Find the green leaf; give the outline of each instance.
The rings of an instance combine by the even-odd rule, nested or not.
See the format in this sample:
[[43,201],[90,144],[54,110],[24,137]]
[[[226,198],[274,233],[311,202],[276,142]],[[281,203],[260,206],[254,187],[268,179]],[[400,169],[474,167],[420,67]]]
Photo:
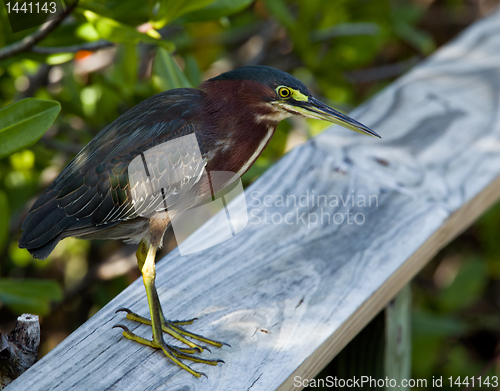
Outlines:
[[127,45],[119,45],[117,52],[117,58],[112,75],[113,82],[128,96],[132,94],[137,83],[138,64],[137,47],[134,45]]
[[0,109],[0,158],[7,156],[19,150],[32,145],[48,130],[57,116],[61,108],[60,103],[56,101],[27,98],[20,101]]
[[153,5],[152,10],[153,15],[152,22],[153,26],[157,29],[161,28],[173,20],[178,18],[188,13],[202,9],[215,1],[216,0],[159,0]]
[[63,298],[62,290],[57,281],[51,280],[46,280],[26,279],[22,280],[6,279],[0,279],[0,301],[9,307],[18,314],[27,312],[42,315],[47,315],[50,311],[50,302],[60,302]]
[[45,61],[47,64],[52,65],[57,65],[65,63],[71,61],[74,57],[74,53],[57,53],[59,54],[54,54],[48,55]]
[[254,0],[216,0],[204,8],[200,10],[194,11],[187,14],[182,18],[182,22],[196,22],[212,20],[231,15],[237,12],[241,11],[250,5]]
[[192,86],[196,86],[200,84],[203,80],[201,71],[199,67],[196,58],[192,55],[188,54],[184,57],[185,61],[185,66],[184,73]]
[[165,90],[176,88],[191,87],[191,84],[187,78],[177,65],[169,52],[159,47],[154,64],[153,75],[154,80],[158,85],[160,89]]
[[404,41],[418,50],[424,55],[428,55],[434,51],[436,47],[433,39],[431,35],[424,31],[418,29],[400,20],[395,20],[394,23],[393,29],[396,35]]
[[73,11],[74,14],[78,14],[78,8],[91,11],[97,14],[111,18],[114,16],[112,10],[100,1],[85,0],[85,1],[80,2],[77,9]]
[[4,191],[0,190],[0,252],[1,254],[8,240],[9,234],[9,227],[10,213],[8,200],[7,195]]
[[415,310],[412,319],[412,330],[415,335],[430,336],[457,336],[462,335],[469,329],[466,323],[454,317],[450,316],[434,314],[424,311]]
[[287,7],[286,3],[282,0],[264,0],[265,5],[269,11],[279,22],[285,26],[288,30],[293,31],[295,27],[295,21],[296,19]]
[[137,44],[141,42],[158,45],[168,50],[174,50],[174,45],[170,42],[159,39],[156,31],[152,30],[151,35],[145,34],[138,31],[134,28],[130,26],[104,16],[99,15],[91,11],[87,10],[83,12],[88,21],[94,25],[101,38],[117,43],[130,44]]
[[440,293],[438,305],[445,311],[455,311],[467,307],[480,298],[486,288],[488,278],[487,277],[486,263],[481,259],[472,259],[462,265],[457,275],[451,284]]

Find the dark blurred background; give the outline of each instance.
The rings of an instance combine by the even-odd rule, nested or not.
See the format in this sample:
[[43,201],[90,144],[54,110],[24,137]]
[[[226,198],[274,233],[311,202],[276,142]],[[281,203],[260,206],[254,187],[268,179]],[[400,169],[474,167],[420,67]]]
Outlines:
[[[124,0],[82,0],[70,16],[32,50],[0,61],[0,108],[26,97],[58,100],[63,108],[54,124],[36,145],[0,160],[0,330],[6,332],[12,329],[19,313],[28,312],[40,314],[42,331],[41,356],[48,352],[94,314],[140,275],[135,262],[135,248],[115,241],[85,241],[70,239],[63,240],[46,261],[37,261],[17,246],[23,220],[31,204],[78,151],[104,127],[135,104],[160,91],[184,85],[196,85],[202,80],[242,65],[265,64],[290,72],[308,85],[314,94],[332,106],[347,112],[376,93],[496,7],[500,0],[215,0],[192,0],[193,8],[174,14],[164,13],[164,6],[175,2]],[[500,205],[496,205],[432,261],[413,281],[413,377],[430,379],[433,375],[456,376],[500,373]],[[246,186],[289,150],[322,131],[326,125],[318,120],[284,120],[267,149],[243,179]],[[6,9],[0,4],[0,48],[21,39],[37,29],[12,33],[6,17]],[[167,235],[163,255],[176,246],[172,235]],[[148,33],[152,40],[136,38],[137,32]],[[170,43],[175,44],[176,51],[168,53]],[[161,35],[162,44],[152,42]]]

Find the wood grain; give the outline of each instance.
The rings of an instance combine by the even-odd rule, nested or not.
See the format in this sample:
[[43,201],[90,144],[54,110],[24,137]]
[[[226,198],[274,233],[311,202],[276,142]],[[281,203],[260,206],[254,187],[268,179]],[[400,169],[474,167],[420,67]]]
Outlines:
[[[411,379],[412,369],[411,361],[412,351],[412,340],[411,325],[412,315],[411,313],[412,305],[411,284],[407,284],[391,302],[386,307],[384,311],[385,323],[385,349],[383,357],[384,363],[384,374],[390,379],[394,379],[400,385],[405,379]],[[407,391],[411,389],[407,385],[404,387],[399,387],[398,391]],[[394,389],[394,387],[386,387],[386,389]]]
[[[134,324],[113,311],[124,306],[147,316],[147,304],[141,280],[134,283],[8,387],[9,391],[30,389],[57,390],[295,390],[294,377],[310,378],[317,374],[424,265],[435,253],[470,224],[499,197],[500,193],[500,37],[500,16],[498,12],[474,25],[454,41],[351,114],[383,136],[382,140],[371,139],[334,127],[287,155],[245,191],[250,218],[248,226],[232,239],[207,250],[181,257],[176,249],[158,264],[158,290],[166,315],[175,318],[200,318],[189,330],[229,343],[233,348],[214,349],[202,356],[222,358],[226,363],[217,367],[192,366],[207,373],[208,378],[196,379],[168,362],[160,353],[126,340],[113,325],[121,322],[139,334],[149,338],[150,329]],[[210,224],[188,239],[190,244],[221,233]],[[351,222],[327,224],[325,212],[334,217],[351,213]],[[294,195],[298,203],[276,204],[280,198]],[[351,197],[345,205],[333,205],[334,196]],[[328,205],[317,205],[317,195],[327,197]],[[353,223],[355,214],[363,217],[363,224]],[[312,223],[315,215],[320,218],[323,212],[324,222]],[[371,195],[371,207],[358,202],[364,197],[366,205]]]

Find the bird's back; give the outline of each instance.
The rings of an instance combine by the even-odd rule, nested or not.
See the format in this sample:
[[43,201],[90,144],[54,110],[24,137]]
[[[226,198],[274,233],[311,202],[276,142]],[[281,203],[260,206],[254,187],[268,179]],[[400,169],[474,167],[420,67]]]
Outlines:
[[[194,133],[199,125],[197,120],[203,95],[202,91],[194,89],[177,89],[158,94],[138,104],[101,131],[68,165],[33,205],[22,226],[23,233],[18,246],[28,249],[35,258],[45,259],[61,239],[72,236],[83,237],[91,237],[100,232],[111,232],[118,225],[139,219],[146,214],[137,213],[137,206],[132,198],[133,188],[129,181],[129,166],[132,161],[145,152],[171,140]],[[182,155],[178,169],[193,170],[193,166],[202,165],[203,161],[193,162],[191,157]],[[146,194],[145,204],[153,204],[158,194]],[[151,175],[169,175],[156,166]],[[191,159],[188,163],[182,159]]]

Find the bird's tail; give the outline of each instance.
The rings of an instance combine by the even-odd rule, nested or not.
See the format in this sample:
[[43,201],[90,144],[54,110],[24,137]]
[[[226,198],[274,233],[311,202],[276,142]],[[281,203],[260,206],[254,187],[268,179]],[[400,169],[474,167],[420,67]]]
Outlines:
[[22,226],[23,232],[19,242],[19,248],[26,248],[35,258],[44,259],[48,257],[58,243],[62,238],[59,234],[70,224],[73,219],[65,214],[63,209],[59,208],[57,204],[56,193],[49,190],[38,199],[32,207]]

